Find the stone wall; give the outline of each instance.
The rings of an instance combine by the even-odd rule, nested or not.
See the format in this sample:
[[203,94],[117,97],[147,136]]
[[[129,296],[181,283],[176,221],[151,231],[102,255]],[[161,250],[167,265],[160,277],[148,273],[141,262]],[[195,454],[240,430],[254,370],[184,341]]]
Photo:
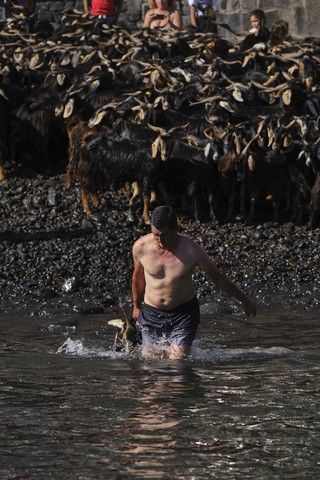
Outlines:
[[[319,35],[320,31],[320,0],[220,0],[220,8],[218,14],[218,20],[227,23],[234,28],[246,30],[249,26],[248,17],[249,12],[254,9],[259,8],[263,9],[267,16],[267,23],[270,27],[275,20],[281,18],[289,22],[290,29],[290,33],[294,35]],[[147,2],[139,0],[124,0],[123,5],[123,10],[119,19],[119,23],[134,28],[140,23],[147,6]],[[54,22],[56,18],[56,12],[66,7],[75,8],[82,10],[83,6],[82,0],[68,0],[66,1],[58,0],[56,1],[38,1],[37,8],[38,14],[41,19],[46,18]],[[189,10],[187,0],[182,0],[182,9],[184,25],[189,25]],[[228,36],[228,32],[221,29],[220,34],[224,36]]]

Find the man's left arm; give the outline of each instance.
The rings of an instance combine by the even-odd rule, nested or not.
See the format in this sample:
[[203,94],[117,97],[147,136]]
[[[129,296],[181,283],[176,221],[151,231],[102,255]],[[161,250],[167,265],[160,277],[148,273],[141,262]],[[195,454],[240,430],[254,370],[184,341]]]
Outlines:
[[256,315],[256,306],[249,297],[230,280],[228,278],[225,274],[219,271],[215,264],[210,258],[205,251],[204,251],[199,247],[198,260],[198,264],[210,278],[214,281],[216,285],[227,293],[241,302],[243,306],[244,312],[248,315]]

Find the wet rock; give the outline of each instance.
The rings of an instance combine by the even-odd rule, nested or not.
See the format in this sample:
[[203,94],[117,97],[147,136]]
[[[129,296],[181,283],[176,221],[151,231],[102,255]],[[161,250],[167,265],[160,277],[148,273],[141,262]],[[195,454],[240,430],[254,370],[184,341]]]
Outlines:
[[72,307],[73,312],[84,315],[93,314],[101,314],[105,312],[105,309],[103,305],[96,304],[87,305],[89,304],[76,304]]
[[39,294],[40,298],[45,299],[51,299],[57,297],[57,293],[52,289],[48,288],[44,288],[40,290]]
[[[14,236],[14,242],[3,241],[1,245],[0,286],[0,309],[33,303],[50,302],[50,309],[85,314],[104,313],[118,308],[117,300],[130,292],[132,265],[131,247],[134,242],[140,236],[149,232],[150,227],[140,226],[135,218],[133,223],[127,222],[126,215],[128,198],[116,192],[106,194],[103,203],[104,209],[99,215],[102,220],[98,228],[96,220],[83,216],[75,191],[65,189],[63,175],[57,177],[30,179],[19,179],[11,178],[9,183],[1,185],[1,198],[7,199],[2,205],[2,231]],[[247,293],[257,295],[260,303],[268,304],[271,290],[285,292],[279,296],[283,305],[302,304],[307,288],[314,293],[320,291],[319,228],[313,232],[288,224],[276,228],[270,223],[247,227],[241,224],[218,225],[214,223],[199,224],[180,216],[180,231],[196,239],[220,265],[221,270]],[[212,298],[216,301],[224,296],[204,275],[196,273],[194,277],[198,293],[202,301]],[[91,230],[95,233],[86,236],[50,235],[54,231],[71,232],[76,229]],[[55,205],[49,205],[49,192],[56,192]],[[32,202],[35,196],[43,199],[36,208]],[[35,231],[50,232],[48,236],[35,236]],[[315,293],[308,308],[316,303]],[[229,314],[229,302],[223,303],[227,308],[225,313]]]
[[49,206],[55,206],[56,204],[56,192],[54,188],[50,187],[48,191],[47,201]]
[[67,293],[71,293],[75,292],[79,289],[81,285],[81,281],[76,277],[70,277],[63,282],[62,287],[62,291],[66,292]]

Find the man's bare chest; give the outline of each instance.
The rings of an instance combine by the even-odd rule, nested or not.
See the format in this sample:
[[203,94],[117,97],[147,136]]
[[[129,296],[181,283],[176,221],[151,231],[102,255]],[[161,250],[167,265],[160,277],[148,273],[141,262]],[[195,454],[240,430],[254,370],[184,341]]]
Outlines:
[[193,262],[189,259],[184,258],[173,255],[155,255],[149,254],[142,259],[142,263],[146,274],[156,279],[169,279],[184,278],[190,276],[194,267]]

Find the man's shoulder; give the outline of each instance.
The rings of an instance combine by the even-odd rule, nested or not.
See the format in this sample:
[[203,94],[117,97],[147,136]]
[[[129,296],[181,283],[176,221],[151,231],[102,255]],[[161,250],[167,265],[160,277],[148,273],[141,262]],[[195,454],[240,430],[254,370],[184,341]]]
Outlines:
[[202,255],[204,251],[202,247],[192,238],[188,236],[183,234],[179,234],[183,248],[191,254],[192,254],[195,260],[196,260]]
[[152,234],[148,234],[141,237],[137,240],[136,241],[133,246],[133,254],[143,252],[143,251],[146,246],[151,240]]

